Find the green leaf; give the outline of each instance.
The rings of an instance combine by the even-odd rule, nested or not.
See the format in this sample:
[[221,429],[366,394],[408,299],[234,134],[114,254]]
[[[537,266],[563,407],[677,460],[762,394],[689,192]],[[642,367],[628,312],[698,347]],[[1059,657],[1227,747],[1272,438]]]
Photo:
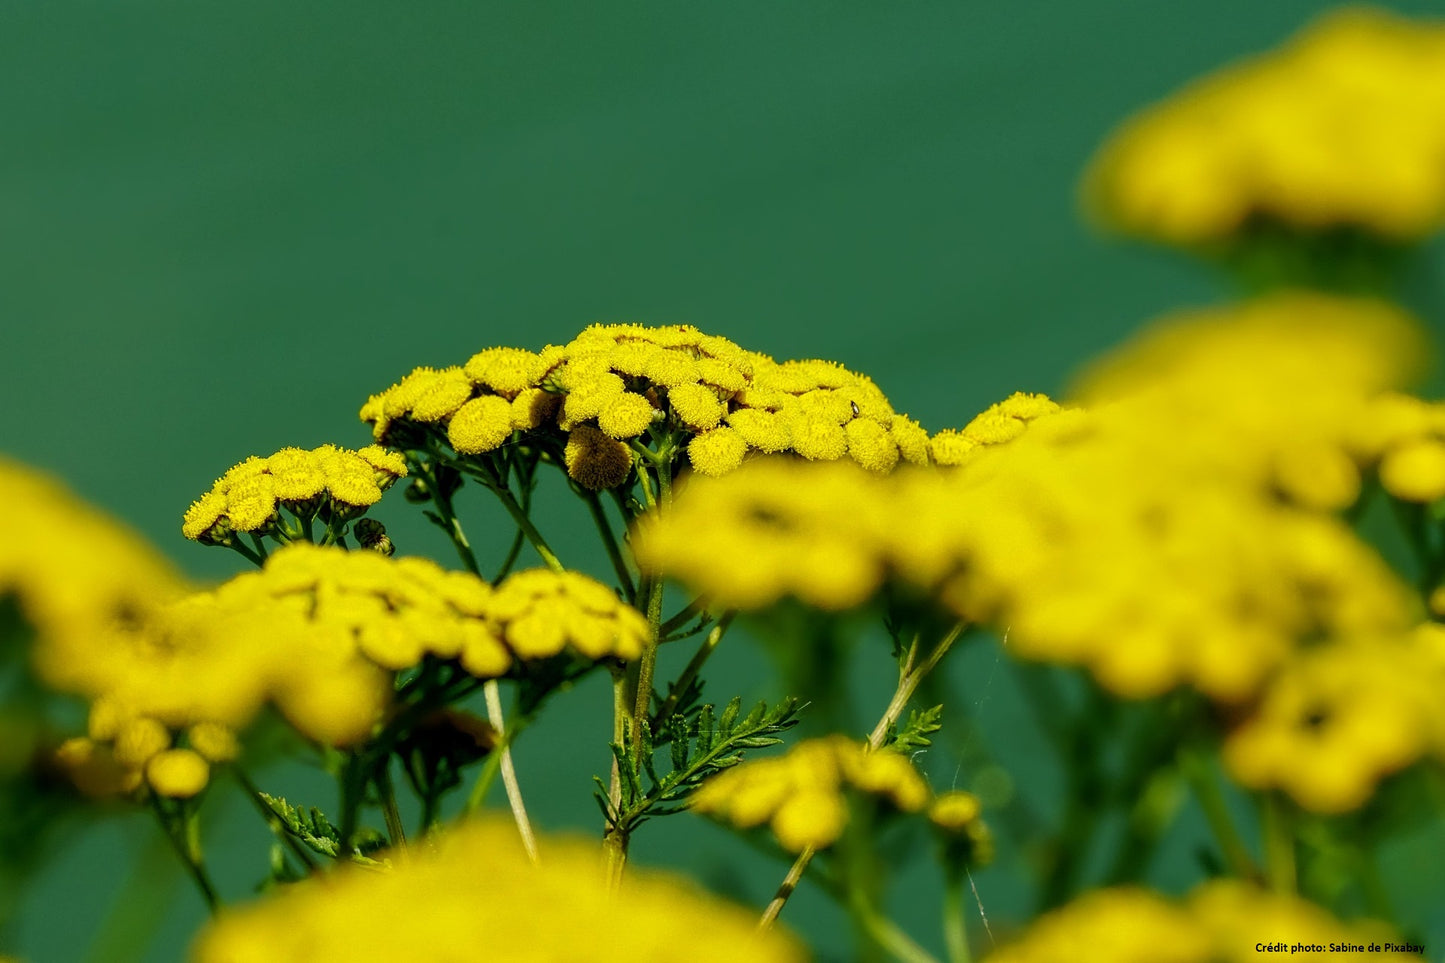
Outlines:
[[294,806],[282,797],[274,796],[261,792],[260,797],[287,832],[316,852],[334,858],[341,852],[340,833],[330,822],[321,810],[315,807],[304,809]]
[[731,733],[740,711],[741,701],[741,696],[734,696],[727,704],[718,723],[719,735],[725,737]]
[[913,710],[900,730],[890,732],[882,748],[907,754],[931,746],[930,736],[940,730],[943,707],[941,704],[925,710]]

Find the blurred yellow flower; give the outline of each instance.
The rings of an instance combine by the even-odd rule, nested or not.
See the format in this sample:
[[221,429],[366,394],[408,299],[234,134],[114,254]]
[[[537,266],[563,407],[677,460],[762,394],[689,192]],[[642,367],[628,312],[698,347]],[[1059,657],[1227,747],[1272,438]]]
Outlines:
[[844,791],[849,787],[887,800],[898,809],[909,812],[920,811],[930,803],[931,790],[906,756],[888,750],[870,751],[866,746],[841,735],[801,742],[781,757],[749,760],[708,780],[691,796],[691,808],[745,829],[768,822],[781,847],[791,852],[829,847],[839,839],[849,818]]
[[1445,152],[1445,25],[1438,21],[1412,21],[1381,10],[1350,8],[1325,15],[1276,51],[1224,68],[1128,121],[1099,152],[1085,181],[1086,203],[1102,221],[1118,230],[1170,243],[1192,245],[1226,238],[1259,219],[1306,232],[1353,227],[1392,241],[1417,241],[1445,221],[1445,169],[1438,161]]
[[[412,848],[387,854],[388,868],[379,871],[351,866],[289,886],[247,907],[228,909],[202,933],[190,957],[196,963],[313,963],[324,959],[355,963],[471,959],[586,960],[595,963],[669,963],[683,958],[693,963],[802,963],[806,954],[792,938],[776,928],[758,932],[754,916],[675,878],[638,871],[629,873],[617,893],[610,892],[599,847],[590,843],[542,839],[539,863],[528,860],[510,823],[486,820],[464,824]],[[425,925],[369,925],[376,920],[425,920]]]

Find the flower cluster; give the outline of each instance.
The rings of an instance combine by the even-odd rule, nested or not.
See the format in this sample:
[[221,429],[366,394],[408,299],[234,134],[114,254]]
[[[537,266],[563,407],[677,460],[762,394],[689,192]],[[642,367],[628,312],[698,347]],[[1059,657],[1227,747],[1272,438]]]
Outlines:
[[1345,925],[1300,897],[1265,891],[1241,881],[1219,880],[1202,885],[1180,904],[1140,889],[1116,888],[1090,892],[1064,907],[1040,918],[1017,940],[985,958],[988,963],[1042,963],[1065,959],[1095,959],[1112,963],[1241,963],[1258,959],[1257,944],[1287,937],[1289,943],[1366,945],[1386,941],[1386,931],[1372,923]]
[[[706,963],[746,959],[760,963],[800,963],[805,957],[795,940],[775,929],[758,932],[752,916],[671,877],[632,872],[615,894],[609,887],[596,845],[542,839],[540,863],[529,862],[510,825],[478,820],[429,839],[425,845],[389,853],[389,868],[378,871],[349,866],[326,876],[303,881],[249,907],[227,911],[203,933],[190,957],[197,963],[303,963],[321,959],[384,963],[407,959],[471,959],[480,954],[509,959],[652,963],[684,959]],[[552,926],[540,923],[545,913],[561,914]],[[427,925],[390,925],[395,920],[425,920]]]
[[1254,713],[1228,736],[1223,755],[1231,772],[1241,784],[1258,789],[1282,788],[1307,810],[1342,813],[1364,805],[1382,778],[1429,754],[1445,754],[1445,713],[1437,695],[1445,681],[1445,626],[1429,622],[1417,629],[1411,638],[1344,642],[1304,651],[1289,661],[1271,682]]
[[1391,495],[1408,502],[1429,503],[1445,497],[1445,404],[1428,402],[1412,396],[1391,392],[1380,395],[1357,419],[1351,436],[1352,448],[1360,461],[1377,468],[1381,484]]
[[1186,682],[1222,701],[1246,700],[1303,639],[1400,632],[1412,621],[1408,595],[1381,560],[1331,513],[1358,496],[1359,472],[1346,431],[1379,392],[1401,379],[1412,363],[1413,330],[1401,315],[1375,304],[1295,294],[1175,318],[1092,370],[1077,393],[1087,408],[1056,412],[1044,399],[1017,396],[990,410],[986,423],[1000,424],[1014,406],[1045,416],[998,431],[999,444],[973,446],[965,464],[948,472],[913,472],[878,478],[783,463],[721,479],[699,481],[679,496],[669,516],[645,521],[634,542],[643,564],[681,577],[726,605],[753,608],[790,593],[829,609],[857,604],[892,573],[936,592],[962,618],[1007,627],[1013,652],[1033,659],[1085,665],[1109,688],[1128,697],[1149,696]]
[[906,756],[888,750],[871,751],[864,745],[841,735],[801,742],[781,757],[747,761],[712,778],[694,793],[690,806],[694,811],[711,815],[744,829],[768,822],[781,847],[791,852],[825,848],[838,840],[848,820],[848,808],[843,792],[847,787],[885,799],[900,811],[915,812],[928,806],[932,792]]
[[186,538],[210,544],[229,544],[234,532],[266,533],[278,520],[278,507],[285,507],[299,517],[349,518],[379,501],[384,491],[408,472],[403,457],[374,445],[354,451],[326,445],[311,451],[287,447],[266,458],[253,456],[231,468],[185,511],[182,530]]
[[188,592],[190,587],[162,556],[129,529],[85,503],[44,474],[0,458],[0,527],[6,534],[0,545],[0,597],[13,597],[24,620],[37,635],[32,657],[36,670],[49,685],[65,691],[85,692],[96,640],[109,635],[117,625],[141,626],[167,604]]
[[1353,227],[1390,240],[1417,240],[1445,221],[1445,171],[1438,163],[1445,141],[1445,24],[1413,22],[1381,11],[1354,9],[1326,16],[1279,50],[1220,71],[1133,119],[1101,150],[1085,189],[1100,217],[1123,231],[1171,243],[1190,245],[1226,238],[1257,218],[1305,231]]
[[360,411],[378,441],[405,447],[417,441],[416,429],[432,429],[460,455],[479,454],[497,449],[515,432],[553,426],[566,436],[566,467],[576,482],[596,491],[624,482],[633,456],[627,444],[652,432],[673,431],[685,444],[690,465],[702,475],[723,475],[735,469],[750,452],[792,452],[811,461],[850,458],[873,471],[886,472],[901,460],[927,462],[929,437],[916,423],[894,411],[883,394],[869,378],[827,361],[777,361],[686,325],[651,327],[633,324],[590,326],[564,347],[549,346],[538,354],[515,348],[487,348],[463,366],[444,369],[420,368],[389,389],[370,398]]
[[946,466],[956,466],[964,464],[988,447],[1007,443],[1023,434],[1031,423],[1040,418],[1056,414],[1062,410],[1059,405],[1045,395],[1017,392],[1008,398],[991,406],[977,416],[961,430],[945,429],[934,435],[929,442],[929,451],[934,464]]

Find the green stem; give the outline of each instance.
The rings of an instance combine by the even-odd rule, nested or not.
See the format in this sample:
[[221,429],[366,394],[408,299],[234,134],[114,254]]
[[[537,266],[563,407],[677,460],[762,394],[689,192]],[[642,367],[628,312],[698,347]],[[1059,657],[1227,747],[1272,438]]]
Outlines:
[[703,618],[706,618],[707,597],[703,595],[698,595],[688,602],[683,608],[660,624],[660,635],[664,637],[669,636],[701,613]]
[[1191,787],[1230,870],[1241,879],[1255,881],[1261,879],[1261,874],[1234,823],[1223,795],[1216,781],[1211,763],[1197,749],[1182,749],[1179,756],[1180,768]]
[[517,501],[509,489],[504,486],[499,485],[492,487],[493,491],[547,566],[555,572],[562,572],[564,567],[541,534],[529,518],[527,513]]
[[510,573],[520,553],[522,547],[526,542],[525,533],[519,528],[514,537],[507,554],[492,580],[492,584],[498,583]]
[[162,829],[179,859],[186,867],[211,914],[215,915],[220,907],[220,902],[213,884],[205,868],[200,846],[199,829],[194,808],[187,804],[185,814],[168,813],[158,796],[153,792],[149,794],[151,803]]
[[233,536],[228,546],[240,554],[253,564],[259,567],[264,564],[264,557],[247,548],[237,537]]
[[[493,752],[500,755],[500,769],[511,810],[525,849],[532,862],[538,862],[537,843],[527,813],[514,767],[509,745],[495,746]],[[490,724],[500,734],[505,734],[508,727],[501,705],[498,682],[494,679],[484,684],[484,693]]]
[[723,614],[672,686],[672,690],[658,709],[655,716],[654,729],[658,730],[675,709],[679,699],[699,673],[706,662],[717,648],[721,638],[727,631],[736,615],[735,610]]
[[586,491],[585,500],[602,540],[620,586],[628,603],[635,605],[637,596],[632,573],[623,555],[610,521],[607,517],[597,492]]
[[1293,894],[1297,887],[1296,872],[1295,839],[1291,815],[1287,802],[1276,793],[1266,792],[1261,799],[1261,828],[1265,857],[1266,875],[1270,888],[1280,893]]
[[971,963],[971,956],[969,948],[965,915],[965,906],[962,874],[951,870],[947,874],[942,915],[945,940],[949,963]]
[[499,741],[488,755],[469,794],[461,816],[464,819],[472,815],[484,805],[486,797],[500,772],[502,756],[502,750],[509,748],[531,721],[531,717],[520,714],[513,717],[505,732],[500,733]]
[[405,848],[407,841],[397,802],[393,780],[390,771],[390,759],[386,758],[377,768],[376,783],[381,799],[384,817],[391,846],[395,848]]

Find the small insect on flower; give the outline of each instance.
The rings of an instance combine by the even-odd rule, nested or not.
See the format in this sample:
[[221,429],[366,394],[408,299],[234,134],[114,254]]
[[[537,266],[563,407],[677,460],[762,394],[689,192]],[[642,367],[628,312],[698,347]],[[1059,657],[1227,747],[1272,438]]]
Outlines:
[[850,401],[851,412],[854,417],[858,417],[860,414],[860,409],[856,401]]

